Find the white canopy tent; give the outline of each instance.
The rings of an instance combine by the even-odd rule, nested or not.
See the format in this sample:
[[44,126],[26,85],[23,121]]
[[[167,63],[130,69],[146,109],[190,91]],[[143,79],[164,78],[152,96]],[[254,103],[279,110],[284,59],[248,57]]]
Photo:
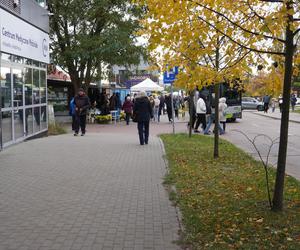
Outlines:
[[164,89],[164,88],[160,86],[151,80],[152,79],[147,78],[142,82],[130,88],[132,89],[129,89],[133,92],[148,91],[163,91]]

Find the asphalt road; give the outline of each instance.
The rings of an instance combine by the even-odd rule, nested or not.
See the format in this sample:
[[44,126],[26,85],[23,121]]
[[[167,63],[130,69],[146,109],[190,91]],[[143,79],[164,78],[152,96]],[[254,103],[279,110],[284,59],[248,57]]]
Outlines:
[[[239,147],[256,157],[258,157],[258,155],[251,143],[247,140],[245,136],[235,130],[241,131],[242,132],[252,139],[259,134],[263,134],[268,136],[274,139],[278,138],[280,134],[280,120],[276,120],[266,117],[255,114],[250,111],[245,111],[243,114],[243,119],[238,120],[237,122],[228,124],[228,129],[226,134],[222,137],[230,141]],[[290,122],[289,129],[288,148],[287,167],[286,172],[290,175],[295,177],[300,180],[300,124]],[[256,140],[256,144],[265,161],[266,160],[269,147],[271,144],[266,137],[262,136]],[[278,144],[275,144],[272,148],[269,163],[276,167],[277,163],[278,149]]]

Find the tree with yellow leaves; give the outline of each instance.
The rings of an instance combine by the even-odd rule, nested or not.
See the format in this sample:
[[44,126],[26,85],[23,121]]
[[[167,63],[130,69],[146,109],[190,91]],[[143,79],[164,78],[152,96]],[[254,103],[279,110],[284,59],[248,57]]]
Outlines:
[[[276,180],[272,206],[274,211],[283,210],[283,194],[287,152],[290,94],[294,63],[299,57],[295,56],[300,30],[300,2],[292,0],[193,0],[168,1],[154,0],[136,0],[147,7],[148,15],[145,24],[146,31],[151,35],[150,40],[151,48],[155,49],[160,44],[167,56],[163,58],[167,61],[175,57],[173,63],[185,66],[185,73],[179,77],[178,82],[186,82],[189,86],[198,83],[215,83],[229,76],[235,76],[237,72],[242,75],[243,63],[236,59],[232,54],[238,51],[241,58],[249,57],[249,62],[256,63],[253,59],[253,52],[262,62],[257,59],[257,63],[265,62],[265,56],[278,56],[282,58],[284,67],[283,82],[283,103]],[[222,54],[218,52],[221,39],[225,39],[227,45],[222,49],[225,54],[225,62],[232,62],[230,70],[220,71],[220,65],[215,64],[214,68],[210,66],[203,66],[210,56],[216,63]],[[181,50],[182,46],[187,50]]]
[[[147,1],[148,15],[144,23],[145,29],[145,33],[149,35],[150,48],[156,52],[158,47],[162,56],[162,60],[161,64],[162,68],[167,64],[172,67],[179,64],[183,69],[177,77],[176,85],[190,90],[203,86],[215,85],[215,121],[218,125],[219,116],[218,118],[219,85],[220,83],[233,81],[242,77],[244,72],[249,70],[247,59],[250,59],[250,53],[213,28],[208,25],[198,18],[203,14],[203,10],[198,8],[195,4],[188,1],[177,2],[173,1],[162,2],[158,1]],[[214,157],[217,158],[219,154],[219,130],[215,129]],[[210,20],[218,26],[222,25],[218,17],[212,17]]]

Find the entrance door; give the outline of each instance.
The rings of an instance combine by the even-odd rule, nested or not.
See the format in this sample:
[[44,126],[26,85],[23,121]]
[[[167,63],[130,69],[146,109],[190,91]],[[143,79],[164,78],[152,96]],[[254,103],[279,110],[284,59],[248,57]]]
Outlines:
[[20,140],[24,139],[25,134],[24,99],[24,94],[23,73],[22,69],[12,69],[8,66],[1,66],[1,91],[2,95],[1,98],[2,132],[2,145],[5,146],[13,143]]

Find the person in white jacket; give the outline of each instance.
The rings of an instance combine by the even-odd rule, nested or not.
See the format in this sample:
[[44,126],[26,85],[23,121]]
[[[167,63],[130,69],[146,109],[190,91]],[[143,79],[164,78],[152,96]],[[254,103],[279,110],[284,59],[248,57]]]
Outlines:
[[200,133],[200,131],[198,129],[201,123],[203,126],[203,130],[205,130],[206,126],[206,104],[204,99],[203,96],[200,96],[197,102],[196,109],[197,119],[195,128],[194,132],[196,133]]
[[227,106],[226,102],[226,98],[223,97],[219,99],[219,120],[222,125],[223,123],[223,131],[225,134],[226,124],[226,113],[225,113]]

